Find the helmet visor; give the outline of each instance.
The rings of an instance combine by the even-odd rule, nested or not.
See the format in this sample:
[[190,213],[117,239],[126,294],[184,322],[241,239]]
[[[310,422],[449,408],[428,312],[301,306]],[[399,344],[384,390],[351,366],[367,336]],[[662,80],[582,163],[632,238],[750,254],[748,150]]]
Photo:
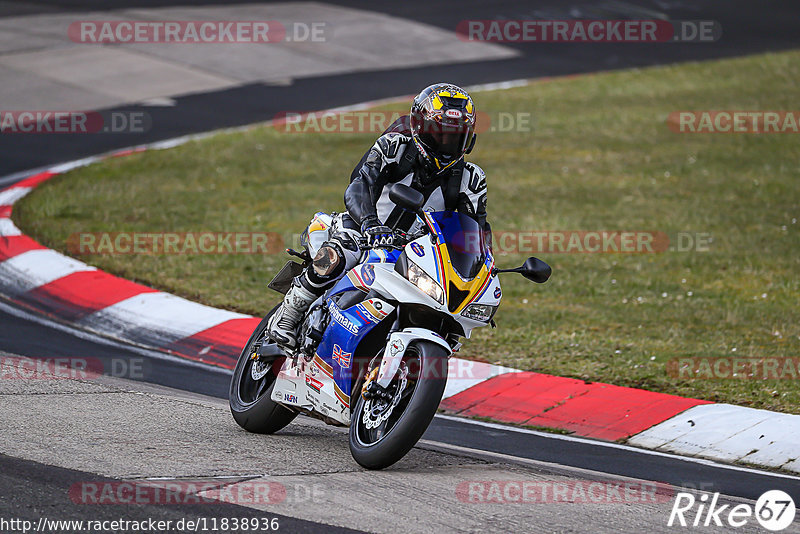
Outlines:
[[438,155],[446,157],[459,157],[463,155],[466,149],[466,146],[471,133],[471,126],[467,123],[440,123],[433,120],[425,120],[422,125],[418,134],[421,143],[429,150]]

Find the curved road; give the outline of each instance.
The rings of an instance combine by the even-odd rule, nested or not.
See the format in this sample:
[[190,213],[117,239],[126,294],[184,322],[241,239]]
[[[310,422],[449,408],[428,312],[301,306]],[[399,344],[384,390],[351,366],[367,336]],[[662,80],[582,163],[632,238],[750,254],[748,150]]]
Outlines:
[[[207,407],[206,421],[216,426],[195,443],[197,451],[185,450],[186,437],[161,436],[177,445],[176,461],[192,463],[211,449],[225,451],[237,467],[230,472],[218,467],[192,476],[220,473],[247,479],[235,458],[246,452],[255,475],[280,476],[286,488],[298,483],[309,489],[308,476],[320,476],[329,497],[320,502],[290,502],[271,511],[289,516],[286,532],[314,531],[320,522],[375,531],[386,531],[385,508],[396,517],[412,514],[411,530],[422,532],[460,524],[465,532],[486,525],[500,531],[518,530],[532,524],[554,531],[583,531],[589,524],[597,531],[642,529],[665,530],[671,502],[604,507],[551,505],[531,507],[467,505],[455,498],[455,487],[468,480],[574,480],[630,477],[754,500],[767,489],[782,488],[800,501],[800,479],[642,451],[628,447],[438,416],[415,451],[397,467],[382,474],[363,473],[348,456],[342,431],[302,418],[274,441],[253,439],[236,431],[222,404],[210,399],[226,397],[228,374],[75,331],[0,302],[0,352],[33,357],[100,357],[119,378],[138,380],[153,402],[139,409],[154,409],[153,416],[177,402],[198,402]],[[296,79],[288,86],[255,84],[175,98],[173,107],[146,107],[155,124],[166,125],[140,135],[35,135],[3,137],[0,186],[21,178],[20,172],[113,149],[211,129],[265,120],[286,109],[328,108],[376,98],[412,93],[430,80],[430,67],[408,67]],[[800,11],[794,2],[771,2],[769,11],[756,3],[733,0],[725,3],[662,1],[575,3],[576,16],[590,18],[599,7],[612,14],[639,8],[664,12],[672,19],[712,19],[721,22],[725,38],[716,43],[655,45],[512,45],[519,55],[506,59],[437,66],[437,75],[463,85],[727,56],[797,47],[800,40],[793,23]],[[15,458],[0,455],[0,477],[7,488],[25,481],[29,489],[0,500],[0,517],[37,517],[41,506],[51,506],[58,517],[84,518],[89,512],[65,498],[64,488],[92,472],[118,478],[131,475],[146,429],[137,435],[121,431],[122,468],[77,458],[78,454],[41,453],[30,443],[47,441],[45,430],[61,436],[68,453],[76,436],[38,403],[40,391],[0,392],[0,410],[20,416],[28,423],[15,430],[10,419],[4,423],[3,450]],[[552,18],[569,18],[563,2],[539,2],[535,11],[518,1],[425,3],[417,1],[378,4],[343,0],[334,4],[374,10],[452,31],[456,19],[527,18],[544,14]],[[92,517],[206,515],[223,516],[255,513],[236,504],[212,510],[190,506],[178,508],[99,507]],[[1,18],[24,11],[63,12],[65,2],[41,2],[32,8],[11,3]],[[65,412],[91,401],[93,395],[82,391],[57,393]],[[181,476],[174,464],[154,459],[155,468],[137,476]],[[112,9],[121,3],[104,1],[72,1],[70,10]],[[355,492],[371,507],[353,506],[351,513],[332,493]],[[134,385],[112,381],[108,395],[122,395]],[[173,6],[188,2],[127,2],[126,5]],[[208,396],[187,401],[175,389]],[[186,417],[179,423],[192,425],[193,412],[182,404]],[[93,423],[100,428],[112,422],[100,416]],[[417,503],[421,511],[394,508]],[[145,109],[134,105],[111,109]]]

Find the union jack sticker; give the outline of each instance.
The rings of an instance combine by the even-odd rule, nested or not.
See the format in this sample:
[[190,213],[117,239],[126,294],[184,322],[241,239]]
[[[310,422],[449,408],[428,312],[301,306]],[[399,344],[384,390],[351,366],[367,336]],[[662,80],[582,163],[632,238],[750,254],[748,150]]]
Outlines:
[[351,359],[352,353],[344,352],[341,347],[336,343],[333,348],[333,352],[332,357],[342,368],[349,368],[351,364]]

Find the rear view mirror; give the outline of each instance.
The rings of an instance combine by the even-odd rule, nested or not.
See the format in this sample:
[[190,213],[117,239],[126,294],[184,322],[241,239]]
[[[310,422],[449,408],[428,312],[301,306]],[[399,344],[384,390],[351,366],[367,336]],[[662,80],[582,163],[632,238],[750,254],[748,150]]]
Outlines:
[[495,269],[494,274],[498,273],[511,272],[519,273],[526,278],[537,283],[543,283],[547,281],[551,275],[552,271],[551,267],[543,261],[534,257],[529,257],[521,267],[510,269]]
[[425,199],[422,193],[404,184],[395,184],[391,189],[389,193],[389,197],[391,201],[400,206],[416,213],[423,207]]
[[538,283],[543,283],[547,281],[551,275],[552,271],[551,267],[543,261],[535,257],[531,257],[527,259],[518,272],[531,281]]

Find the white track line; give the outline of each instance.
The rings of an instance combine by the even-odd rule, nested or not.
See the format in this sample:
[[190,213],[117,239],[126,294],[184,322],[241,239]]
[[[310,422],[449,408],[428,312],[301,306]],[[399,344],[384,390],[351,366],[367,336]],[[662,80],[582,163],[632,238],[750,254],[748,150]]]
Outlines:
[[22,235],[21,231],[16,227],[10,218],[5,218],[0,218],[0,237],[7,237],[18,236]]
[[13,173],[0,177],[0,188],[4,188],[12,184],[34,175],[47,171],[53,167],[51,166],[45,166]]
[[79,320],[78,324],[94,328],[99,327],[116,337],[126,339],[139,332],[147,331],[157,333],[157,337],[164,340],[164,345],[189,337],[230,320],[250,317],[243,314],[206,306],[165,292],[152,292],[139,294],[99,310]]
[[437,414],[436,418],[501,430],[534,435],[544,438],[580,443],[595,446],[625,450],[631,452],[663,457],[718,468],[793,480],[800,480],[800,477],[785,474],[759,470],[740,466],[719,463],[706,459],[682,456],[610,442],[560,434],[543,432],[529,429],[507,426],[500,424],[468,419],[460,417]]
[[3,191],[0,191],[0,206],[7,206],[12,205],[31,191],[33,189],[30,187],[11,187]]

